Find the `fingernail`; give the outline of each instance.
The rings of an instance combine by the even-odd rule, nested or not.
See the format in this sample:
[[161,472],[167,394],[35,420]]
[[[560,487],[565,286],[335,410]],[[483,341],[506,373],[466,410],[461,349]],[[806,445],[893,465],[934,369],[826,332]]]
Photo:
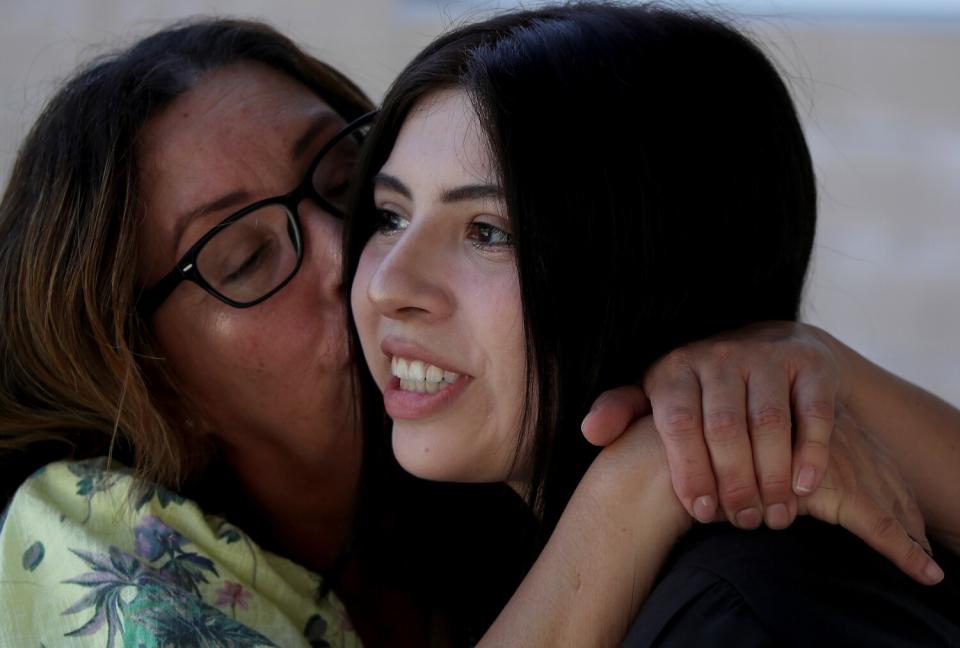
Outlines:
[[752,507],[739,511],[735,516],[737,526],[746,529],[753,529],[759,526],[762,521],[762,516],[759,509]]
[[807,465],[802,467],[798,474],[796,485],[796,491],[800,494],[808,494],[813,492],[817,476],[816,469],[811,466]]
[[716,513],[716,502],[712,496],[707,495],[696,498],[693,504],[693,510],[695,518],[702,523],[708,523],[712,522]]
[[785,528],[789,525],[789,512],[785,504],[779,503],[766,508],[765,512],[766,518],[766,523],[769,528],[778,530]]
[[931,584],[937,584],[944,579],[944,573],[937,563],[932,560],[928,562],[928,563],[923,573]]

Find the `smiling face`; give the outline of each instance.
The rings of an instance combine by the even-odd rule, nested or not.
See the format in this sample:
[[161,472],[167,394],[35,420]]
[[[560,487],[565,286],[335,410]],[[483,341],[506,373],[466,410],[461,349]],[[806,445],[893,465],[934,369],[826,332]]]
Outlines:
[[523,462],[514,463],[526,382],[521,300],[507,213],[477,116],[465,92],[444,90],[423,100],[407,117],[389,157],[375,180],[374,202],[382,220],[362,252],[352,289],[352,306],[365,357],[384,398],[385,408],[393,420],[393,449],[400,464],[411,473],[426,479],[466,482],[523,481]]
[[[243,310],[228,306],[191,282],[180,283],[150,320],[158,345],[176,382],[228,448],[285,447],[307,462],[330,455],[344,461],[343,445],[349,437],[351,400],[340,255],[341,222],[306,199],[299,206],[305,256],[299,272],[285,287],[261,304]],[[149,122],[140,145],[140,162],[145,210],[140,248],[144,284],[151,285],[166,273],[191,246],[222,219],[254,201],[290,192],[302,179],[314,155],[345,123],[329,106],[303,85],[263,65],[245,63],[208,72],[197,84]]]

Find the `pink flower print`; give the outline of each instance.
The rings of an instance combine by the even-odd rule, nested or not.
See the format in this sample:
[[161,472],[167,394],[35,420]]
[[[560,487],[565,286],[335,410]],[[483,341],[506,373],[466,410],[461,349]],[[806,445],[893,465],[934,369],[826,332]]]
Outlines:
[[239,607],[244,610],[248,610],[251,596],[250,592],[246,591],[240,583],[225,580],[222,586],[216,590],[217,598],[215,605],[219,607],[229,606],[233,617],[236,618],[236,608]]

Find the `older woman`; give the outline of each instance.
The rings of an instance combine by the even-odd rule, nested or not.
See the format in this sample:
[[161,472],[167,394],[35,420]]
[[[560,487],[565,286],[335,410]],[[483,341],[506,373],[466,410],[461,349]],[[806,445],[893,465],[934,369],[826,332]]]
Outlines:
[[[358,643],[423,645],[431,637],[462,644],[485,627],[514,587],[510,560],[522,565],[525,557],[512,538],[528,519],[500,489],[451,489],[418,482],[402,475],[381,442],[361,440],[354,405],[340,272],[340,213],[369,102],[349,81],[261,24],[213,20],[168,29],[80,70],[49,103],[21,149],[0,210],[0,425],[5,499],[13,493],[0,534],[0,590],[6,602],[0,640],[14,645],[62,642],[65,635],[92,645],[193,643],[350,645]],[[694,494],[683,502],[706,518],[721,504],[734,517],[743,508],[759,510],[768,490],[758,490],[745,426],[730,466],[751,477],[733,498],[702,469]],[[914,560],[910,542],[897,522],[895,542],[881,547],[919,577],[927,563]],[[692,390],[651,379],[655,412]],[[622,406],[606,407],[596,414],[622,419]],[[789,451],[789,428],[782,427],[778,448]],[[795,507],[789,487],[772,494]],[[834,374],[815,382],[832,394]],[[902,523],[923,539],[915,518]],[[574,531],[582,510],[568,510]],[[785,353],[795,358],[802,344],[787,345]]]

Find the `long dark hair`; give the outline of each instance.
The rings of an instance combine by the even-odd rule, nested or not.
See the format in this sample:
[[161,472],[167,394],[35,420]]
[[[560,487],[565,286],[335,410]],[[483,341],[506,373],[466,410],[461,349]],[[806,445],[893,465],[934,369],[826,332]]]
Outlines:
[[[552,529],[595,451],[582,438],[578,426],[593,399],[604,389],[639,380],[651,361],[675,346],[757,320],[796,318],[815,231],[816,193],[811,160],[789,92],[772,64],[757,46],[731,26],[709,16],[656,5],[577,4],[513,13],[455,30],[432,42],[402,73],[388,92],[362,166],[356,208],[348,220],[345,254],[347,279],[353,277],[361,251],[377,224],[370,179],[385,162],[407,113],[423,98],[444,88],[460,88],[471,96],[497,165],[513,230],[524,317],[529,386],[523,434],[533,434],[531,503],[542,516],[544,532]],[[368,380],[363,390],[366,412],[381,425],[380,397]]]
[[112,446],[146,478],[175,487],[201,471],[205,457],[183,434],[183,399],[169,398],[162,404],[155,394],[176,392],[176,383],[163,373],[161,362],[146,368],[145,360],[156,356],[147,324],[134,306],[141,281],[135,270],[142,210],[137,162],[138,137],[148,121],[198,82],[206,71],[247,61],[266,65],[305,84],[348,120],[370,109],[370,102],[352,82],[264,23],[225,19],[204,19],[180,23],[151,35],[128,48],[97,59],[74,74],[48,102],[20,149],[0,206],[0,413],[0,468],[3,503],[31,469],[67,454],[80,458],[106,454]]

